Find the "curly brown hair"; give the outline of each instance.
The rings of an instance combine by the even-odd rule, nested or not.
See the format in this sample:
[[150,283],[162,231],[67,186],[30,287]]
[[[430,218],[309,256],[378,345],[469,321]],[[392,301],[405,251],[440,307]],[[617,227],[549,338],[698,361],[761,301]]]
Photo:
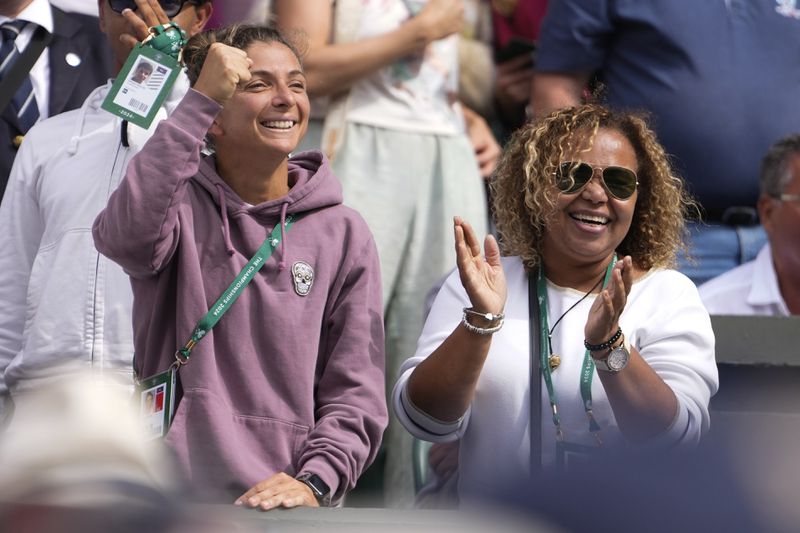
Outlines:
[[645,270],[655,267],[671,267],[675,265],[677,252],[685,249],[685,219],[698,213],[697,204],[687,193],[683,181],[672,168],[665,152],[642,114],[612,111],[600,105],[587,104],[558,110],[519,129],[511,138],[506,146],[491,184],[494,211],[503,255],[519,255],[529,271],[541,263],[541,249],[546,228],[556,209],[557,195],[553,195],[554,173],[566,155],[589,150],[599,129],[603,128],[618,131],[630,142],[636,153],[638,168],[638,196],[630,229],[617,249],[618,254],[631,256],[635,266]]

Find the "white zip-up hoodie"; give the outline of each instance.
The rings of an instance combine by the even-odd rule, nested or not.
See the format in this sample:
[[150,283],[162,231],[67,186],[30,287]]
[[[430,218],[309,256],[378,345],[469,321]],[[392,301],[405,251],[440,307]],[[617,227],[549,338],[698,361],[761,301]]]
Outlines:
[[[158,118],[148,132],[130,124],[127,128],[127,147],[122,144],[122,120],[99,107],[110,89],[110,82],[91,93],[80,109],[61,114],[39,123],[28,132],[15,161],[0,209],[0,422],[8,415],[9,399],[19,406],[21,396],[68,372],[89,368],[112,375],[123,383],[131,384],[133,350],[131,316],[132,296],[128,277],[121,268],[96,252],[92,237],[92,223],[124,175],[128,162],[154,131]],[[176,106],[188,88],[188,80],[181,76],[158,114],[161,120]]]

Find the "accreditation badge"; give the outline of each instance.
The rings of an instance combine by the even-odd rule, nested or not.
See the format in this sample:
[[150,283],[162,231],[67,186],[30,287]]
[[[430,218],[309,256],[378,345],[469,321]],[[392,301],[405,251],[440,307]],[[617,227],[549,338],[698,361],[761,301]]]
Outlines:
[[140,381],[137,388],[137,395],[145,439],[150,440],[160,438],[166,435],[172,422],[175,408],[175,398],[177,378],[177,365],[171,365],[168,370]]
[[556,441],[556,469],[560,472],[572,472],[570,473],[585,471],[596,459],[597,455],[601,452],[601,448],[594,446],[590,446],[562,441]]
[[146,130],[150,127],[160,107],[172,88],[181,70],[179,62],[169,54],[147,45],[137,45],[132,51],[114,82],[109,93],[102,104],[102,108]]

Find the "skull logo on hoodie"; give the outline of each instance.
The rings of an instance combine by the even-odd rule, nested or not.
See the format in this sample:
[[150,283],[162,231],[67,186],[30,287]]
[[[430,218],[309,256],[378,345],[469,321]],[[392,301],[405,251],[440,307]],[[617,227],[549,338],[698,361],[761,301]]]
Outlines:
[[294,284],[294,288],[297,294],[301,296],[307,296],[313,283],[314,275],[314,270],[309,264],[303,261],[297,261],[292,266],[292,273]]

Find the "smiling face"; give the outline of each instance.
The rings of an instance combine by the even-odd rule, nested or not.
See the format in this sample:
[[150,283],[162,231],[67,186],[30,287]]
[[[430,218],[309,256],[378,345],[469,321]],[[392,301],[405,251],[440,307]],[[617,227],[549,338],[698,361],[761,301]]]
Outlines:
[[[545,262],[550,265],[577,266],[609,261],[615,250],[626,236],[630,227],[636,203],[637,191],[628,200],[617,200],[611,196],[601,183],[599,167],[591,179],[578,193],[568,194],[562,193],[552,184],[552,194],[558,194],[555,211],[545,230],[542,252]],[[602,128],[596,134],[590,150],[565,155],[565,160],[584,162],[596,167],[620,166],[638,172],[636,152],[630,142],[619,131]]]
[[306,80],[298,59],[290,49],[281,43],[272,43],[256,42],[245,50],[252,61],[251,72],[253,78],[242,84],[220,113],[208,133],[213,138],[215,149],[221,156],[230,151],[254,150],[258,153],[284,159],[295,149],[305,133],[307,128],[310,105],[306,89]]

